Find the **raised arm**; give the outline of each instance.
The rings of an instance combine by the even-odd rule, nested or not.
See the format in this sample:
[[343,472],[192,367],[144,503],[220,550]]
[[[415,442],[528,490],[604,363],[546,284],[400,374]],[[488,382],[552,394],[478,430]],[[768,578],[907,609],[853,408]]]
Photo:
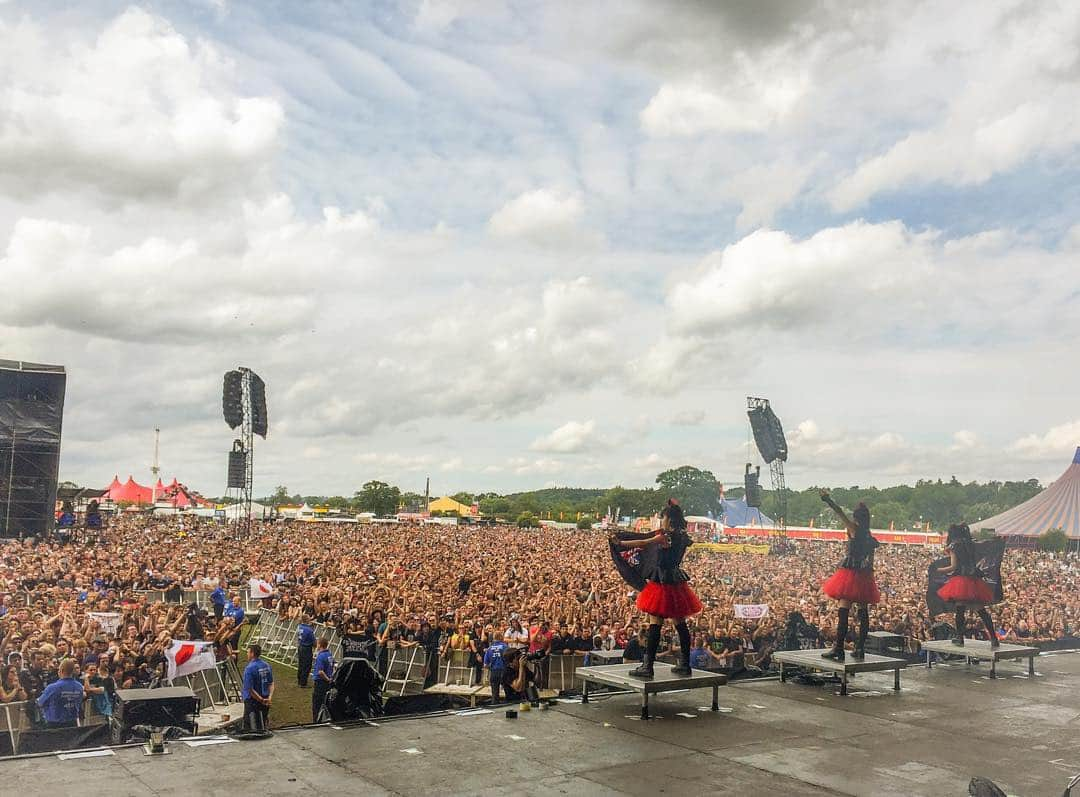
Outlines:
[[843,509],[832,500],[828,491],[824,490],[821,493],[821,499],[838,515],[845,527],[849,536],[853,536],[856,529],[855,525],[846,514]]

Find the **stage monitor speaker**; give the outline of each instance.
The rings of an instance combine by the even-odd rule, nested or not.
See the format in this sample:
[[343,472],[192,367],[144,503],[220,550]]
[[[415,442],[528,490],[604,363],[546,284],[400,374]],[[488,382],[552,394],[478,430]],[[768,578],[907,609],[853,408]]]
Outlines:
[[788,456],[788,449],[782,425],[770,406],[751,408],[748,413],[756,445],[762,457],[766,463],[771,463],[778,459],[785,463]]
[[136,726],[159,727],[179,727],[193,735],[196,730],[195,718],[199,712],[199,699],[189,687],[164,687],[155,689],[120,689],[116,691],[116,704],[111,724],[113,744],[124,744],[136,738],[136,734],[133,730]]
[[0,359],[0,537],[17,538],[42,534],[52,529],[54,522],[66,375],[63,367]]
[[239,450],[229,451],[228,458],[227,487],[243,489],[246,485],[246,467],[247,461],[246,452]]

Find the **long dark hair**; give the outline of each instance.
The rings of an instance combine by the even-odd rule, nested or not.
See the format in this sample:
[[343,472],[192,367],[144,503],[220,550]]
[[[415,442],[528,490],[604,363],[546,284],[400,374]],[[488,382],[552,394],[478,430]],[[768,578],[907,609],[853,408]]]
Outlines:
[[964,541],[971,542],[972,540],[970,529],[968,525],[963,522],[958,524],[953,524],[948,527],[947,533],[946,544],[951,544],[958,541]]
[[683,512],[677,501],[673,498],[669,498],[665,507],[661,513],[661,518],[667,519],[672,531],[672,535],[677,535],[683,538],[688,547],[693,542],[686,531],[687,525]]

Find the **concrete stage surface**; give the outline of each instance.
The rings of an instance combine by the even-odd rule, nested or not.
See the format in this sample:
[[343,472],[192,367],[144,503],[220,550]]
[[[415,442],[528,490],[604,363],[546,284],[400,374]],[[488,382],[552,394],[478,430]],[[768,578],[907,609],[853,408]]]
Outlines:
[[1040,655],[1036,675],[1029,678],[1025,662],[1001,662],[997,680],[958,661],[907,669],[902,692],[894,692],[892,673],[861,673],[851,679],[849,697],[838,696],[836,685],[816,686],[774,680],[738,681],[720,688],[720,712],[709,711],[710,689],[653,695],[654,720],[641,721],[639,695],[593,693],[587,706],[572,698],[546,711],[533,710],[508,721],[502,711],[380,721],[377,727],[317,728],[277,732],[272,739],[196,747],[173,741],[168,757],[146,757],[136,748],[119,749],[110,757],[60,761],[54,756],[0,762],[4,795],[291,795],[295,794],[516,795],[786,795],[964,795],[973,775],[989,777],[1011,795],[1059,797],[1080,764],[1080,654]]

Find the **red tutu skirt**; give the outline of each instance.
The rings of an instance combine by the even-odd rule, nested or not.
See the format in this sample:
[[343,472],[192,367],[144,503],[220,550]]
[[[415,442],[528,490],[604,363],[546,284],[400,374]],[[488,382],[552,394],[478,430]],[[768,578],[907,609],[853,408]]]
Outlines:
[[702,604],[688,583],[664,584],[648,581],[645,587],[638,595],[636,602],[637,607],[645,613],[663,618],[686,618],[702,611]]
[[880,593],[874,579],[872,570],[858,570],[841,567],[834,574],[822,583],[822,590],[827,596],[836,600],[847,600],[855,603],[876,604],[880,602]]
[[938,597],[947,602],[955,603],[990,604],[994,602],[994,593],[990,586],[979,577],[954,575],[938,591]]

